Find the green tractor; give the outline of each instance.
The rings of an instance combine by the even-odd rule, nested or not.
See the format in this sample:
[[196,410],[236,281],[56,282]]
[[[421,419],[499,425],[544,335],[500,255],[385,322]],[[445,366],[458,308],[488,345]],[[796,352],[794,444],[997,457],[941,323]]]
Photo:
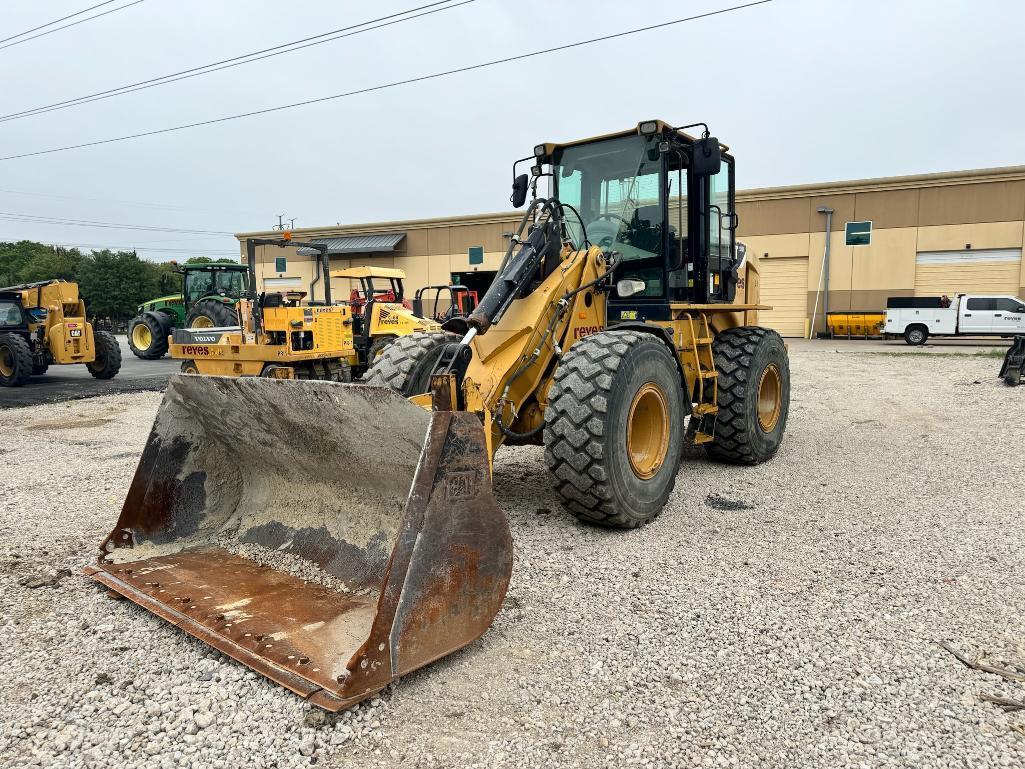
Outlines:
[[137,357],[149,360],[158,359],[167,353],[170,336],[175,328],[197,328],[230,327],[240,325],[235,305],[248,287],[247,267],[240,264],[214,264],[183,265],[178,271],[182,274],[183,293],[156,298],[140,305],[137,316],[130,322],[128,329],[128,345]]

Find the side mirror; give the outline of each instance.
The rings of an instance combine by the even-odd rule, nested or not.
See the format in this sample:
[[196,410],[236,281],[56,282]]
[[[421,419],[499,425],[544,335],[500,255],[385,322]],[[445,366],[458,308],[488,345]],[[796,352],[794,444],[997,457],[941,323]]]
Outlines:
[[635,295],[644,291],[646,287],[645,281],[633,279],[624,279],[616,282],[616,291],[620,298],[624,298]]
[[515,178],[512,187],[513,192],[509,199],[515,209],[523,206],[527,197],[529,182],[529,178],[527,174],[521,174]]
[[691,170],[698,176],[713,176],[719,173],[721,166],[721,150],[718,140],[714,137],[708,137],[695,142],[692,149]]

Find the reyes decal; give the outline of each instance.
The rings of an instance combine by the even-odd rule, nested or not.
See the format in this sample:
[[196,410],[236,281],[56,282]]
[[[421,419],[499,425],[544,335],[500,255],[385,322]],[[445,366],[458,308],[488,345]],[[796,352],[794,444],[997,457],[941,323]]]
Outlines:
[[591,326],[579,327],[574,328],[574,339],[580,339],[590,335],[598,333],[604,330],[604,327],[600,325],[595,325]]
[[192,357],[206,356],[210,354],[209,347],[205,346],[191,345],[184,345],[182,349],[184,355]]

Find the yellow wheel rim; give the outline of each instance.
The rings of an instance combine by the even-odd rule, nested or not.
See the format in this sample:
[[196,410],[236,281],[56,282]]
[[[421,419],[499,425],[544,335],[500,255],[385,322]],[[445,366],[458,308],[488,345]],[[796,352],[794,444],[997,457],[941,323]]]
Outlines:
[[627,452],[632,469],[636,476],[644,480],[652,478],[663,464],[667,454],[670,434],[669,411],[665,394],[655,383],[647,383],[636,392],[631,404],[627,424]]
[[191,361],[183,363],[181,370],[183,374],[197,375],[200,373],[195,363]]
[[200,315],[195,318],[191,324],[190,328],[210,328],[214,327],[213,321],[205,315]]
[[5,347],[0,348],[0,374],[6,377],[13,376],[14,370],[14,361],[13,356],[9,349]]
[[132,330],[132,341],[136,348],[140,350],[147,350],[152,345],[153,339],[151,331],[145,323],[137,323]]
[[775,364],[771,364],[765,368],[760,377],[758,391],[758,419],[761,429],[768,434],[777,426],[782,408],[781,387],[781,379],[779,371]]

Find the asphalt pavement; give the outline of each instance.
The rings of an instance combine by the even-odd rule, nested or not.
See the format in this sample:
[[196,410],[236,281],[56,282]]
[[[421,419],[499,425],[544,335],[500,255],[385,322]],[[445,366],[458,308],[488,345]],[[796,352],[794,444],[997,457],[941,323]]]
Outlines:
[[89,372],[85,365],[51,365],[45,375],[31,377],[25,386],[14,388],[0,387],[0,409],[35,405],[112,394],[163,389],[170,375],[180,370],[180,362],[166,355],[158,360],[141,360],[131,352],[125,336],[117,336],[122,352],[122,366],[118,374],[111,380],[96,380]]

